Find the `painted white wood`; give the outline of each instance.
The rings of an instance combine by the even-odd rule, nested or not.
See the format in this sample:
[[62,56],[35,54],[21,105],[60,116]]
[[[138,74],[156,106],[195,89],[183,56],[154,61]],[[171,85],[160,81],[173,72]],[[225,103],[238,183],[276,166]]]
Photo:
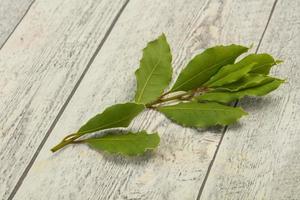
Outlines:
[[79,0],[37,0],[9,39],[0,51],[0,196],[5,199],[13,189],[47,132],[70,93],[110,26],[115,17],[125,2],[124,0],[116,1],[105,0],[97,1],[89,0],[85,1]]
[[125,158],[117,156],[105,155],[92,150],[84,145],[70,146],[55,154],[50,153],[50,148],[57,143],[67,134],[76,130],[88,119],[108,106],[118,102],[130,101],[134,97],[135,83],[134,72],[139,64],[139,60],[146,43],[165,31],[173,52],[173,63],[176,75],[193,55],[212,45],[230,43],[257,44],[264,29],[272,6],[273,1],[240,1],[170,0],[166,1],[156,0],[147,1],[141,0],[130,1],[102,49],[95,60],[45,145],[16,195],[15,199],[29,199],[33,200],[48,199],[148,199],[196,199],[201,184],[220,138],[220,129],[199,130],[183,128],[172,123],[160,114],[153,111],[144,113],[135,120],[130,127],[131,130],[145,129],[150,132],[157,131],[161,134],[161,143],[157,151],[138,158]]
[[20,21],[26,12],[33,0],[0,0],[0,47],[2,46],[14,29]]
[[300,56],[300,1],[278,1],[265,36],[260,47],[259,52],[269,52],[278,58],[284,60],[283,64],[273,69],[271,73],[274,75],[286,78],[288,80],[281,88],[264,98],[250,98],[241,101],[240,105],[251,114],[239,124],[230,127],[224,138],[219,150],[202,195],[203,200],[259,199],[270,200],[296,200],[300,199],[300,117]]

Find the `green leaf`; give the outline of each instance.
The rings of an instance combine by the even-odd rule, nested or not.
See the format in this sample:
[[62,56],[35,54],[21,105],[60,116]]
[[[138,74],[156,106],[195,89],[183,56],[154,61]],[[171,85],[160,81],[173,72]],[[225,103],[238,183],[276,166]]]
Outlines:
[[77,133],[82,135],[87,133],[91,133],[97,131],[111,128],[120,127],[127,127],[133,119],[135,117],[145,109],[144,105],[133,103],[126,103],[124,104],[117,104],[107,108],[102,113],[97,115],[92,118],[84,125],[79,129]]
[[179,76],[174,85],[171,91],[186,91],[197,88],[207,81],[212,76],[223,66],[234,63],[236,58],[243,53],[247,52],[248,49],[249,48],[233,44],[228,46],[218,46],[210,48],[206,50],[202,53],[194,57],[182,71]]
[[105,151],[111,153],[117,153],[125,155],[132,156],[143,154],[146,150],[150,150],[155,149],[158,145],[160,141],[159,135],[156,133],[152,134],[148,134],[144,131],[140,131],[142,132],[134,133],[130,133],[118,135],[112,134],[106,135],[102,137],[98,138],[92,138],[84,140],[84,142],[88,143],[91,147],[98,150]]
[[171,65],[172,57],[169,45],[164,34],[163,34],[155,40],[148,43],[147,47],[143,51],[143,56],[140,62],[140,67],[135,73],[137,80],[137,89],[135,99],[136,102],[146,104],[151,102],[157,99],[161,95],[164,90],[169,84],[171,80],[172,76],[172,67]]
[[240,108],[237,108],[223,105],[216,103],[204,103],[190,102],[188,103],[180,103],[175,105],[162,107],[157,109],[164,114],[169,118],[179,124],[184,126],[197,127],[206,127],[214,125],[227,125],[237,121],[241,116],[248,114]]
[[252,87],[254,87],[268,83],[272,81],[276,80],[276,78],[260,74],[248,74],[239,80],[233,83],[226,85],[217,88],[218,90],[229,91],[233,92],[241,90]]
[[252,68],[255,64],[256,63],[252,63],[247,65],[245,65],[239,61],[238,63],[224,66],[213,76],[212,76],[210,80],[203,85],[212,88],[221,86],[232,83],[240,79],[248,73]]
[[241,60],[240,63],[244,65],[250,64],[255,62],[257,64],[255,64],[250,72],[252,73],[265,74],[265,75],[269,74],[271,67],[279,63],[281,61],[275,61],[275,60],[271,55],[267,54],[250,54]]
[[204,94],[197,97],[195,98],[199,101],[210,101],[224,103],[228,103],[242,98],[246,96],[263,96],[278,88],[284,81],[279,79],[275,79],[275,80],[260,86],[250,88],[235,92],[209,92]]

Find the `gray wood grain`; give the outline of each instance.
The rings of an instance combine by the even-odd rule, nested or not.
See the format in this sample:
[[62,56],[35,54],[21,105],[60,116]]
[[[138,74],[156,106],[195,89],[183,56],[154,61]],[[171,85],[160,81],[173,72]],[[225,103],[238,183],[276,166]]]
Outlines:
[[146,43],[165,32],[171,45],[173,54],[173,64],[176,75],[192,56],[209,46],[224,43],[241,43],[246,45],[252,43],[257,44],[264,29],[272,6],[273,1],[237,1],[173,0],[165,1],[157,0],[147,1],[138,0],[130,2],[85,77],[52,133],[16,195],[15,199],[109,199],[196,199],[200,187],[210,162],[220,138],[221,129],[198,130],[183,128],[172,123],[160,114],[153,111],[143,113],[131,124],[130,129],[135,130],[145,129],[149,131],[158,131],[161,136],[161,144],[157,151],[138,158],[125,158],[117,156],[105,155],[92,150],[84,145],[70,146],[55,154],[50,153],[50,148],[57,143],[67,134],[77,130],[86,120],[106,107],[115,103],[129,101],[133,98],[135,89],[135,81],[134,72],[138,65],[142,50]]
[[259,51],[271,53],[278,58],[284,60],[283,64],[273,69],[272,74],[278,76],[287,78],[287,82],[278,90],[263,98],[250,98],[241,101],[240,106],[244,107],[250,113],[249,117],[244,120],[239,124],[230,127],[224,138],[211,171],[201,199],[205,200],[234,199],[295,200],[300,199],[300,116],[300,48],[300,1],[278,1],[265,36]]
[[33,5],[14,33],[0,51],[0,150],[0,195],[4,200],[9,195],[23,173],[56,117],[66,101],[75,85],[106,33],[125,1],[112,1],[108,0],[96,1],[90,0],[86,1],[76,0],[55,0],[49,1],[37,0]]
[[27,10],[30,6],[33,1],[34,0],[0,0],[0,49],[4,43],[20,21],[25,14]]

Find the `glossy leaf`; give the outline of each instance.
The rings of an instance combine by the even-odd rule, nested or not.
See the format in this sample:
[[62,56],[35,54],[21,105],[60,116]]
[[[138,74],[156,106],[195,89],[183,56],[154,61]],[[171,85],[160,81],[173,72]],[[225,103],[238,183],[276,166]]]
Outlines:
[[140,62],[140,68],[135,72],[137,81],[137,89],[135,99],[136,102],[146,104],[151,102],[157,99],[161,95],[164,90],[169,84],[171,80],[172,74],[172,68],[171,64],[172,58],[170,48],[164,34],[162,34],[159,38],[153,41],[148,43],[147,47],[143,51],[143,56]]
[[204,86],[211,87],[213,87],[212,88],[221,86],[232,83],[240,79],[248,73],[252,68],[255,64],[256,63],[253,63],[245,65],[243,63],[239,62],[238,63],[229,65],[227,65],[221,68],[215,75],[211,77],[209,81],[204,84]]
[[276,80],[276,78],[260,74],[248,74],[239,80],[233,83],[226,85],[217,88],[218,90],[229,91],[233,92],[241,90],[252,87],[254,87],[265,84],[272,81]]
[[278,88],[284,81],[282,80],[277,79],[265,84],[255,87],[250,88],[235,92],[209,92],[204,94],[197,97],[195,98],[199,101],[210,101],[224,103],[228,103],[242,98],[246,96],[263,96]]
[[195,127],[206,127],[216,125],[227,125],[232,123],[238,120],[242,116],[248,114],[240,108],[236,107],[238,108],[223,105],[216,103],[205,103],[190,102],[186,103],[181,103],[174,105],[162,107],[161,106],[158,110],[175,122],[179,124],[184,126]]
[[174,85],[171,91],[186,91],[197,88],[207,81],[223,66],[234,63],[237,57],[243,53],[247,52],[248,49],[249,48],[233,44],[228,46],[218,46],[210,48],[206,50],[202,53],[194,57],[182,71],[179,76]]
[[152,134],[148,134],[144,131],[140,131],[142,132],[134,133],[130,133],[118,135],[114,134],[105,135],[105,136],[98,138],[94,138],[86,139],[85,142],[91,146],[93,148],[97,150],[104,151],[110,153],[117,153],[130,156],[133,156],[142,154],[148,150],[150,150],[154,149],[159,145],[160,139],[157,133]]
[[240,63],[244,65],[247,65],[255,62],[257,64],[255,64],[250,72],[253,73],[265,74],[265,75],[269,74],[271,67],[281,62],[282,61],[276,61],[271,55],[267,54],[250,54],[241,60]]
[[126,103],[124,104],[117,104],[107,108],[102,113],[95,116],[89,120],[86,124],[81,127],[77,133],[81,134],[82,135],[84,134],[93,132],[110,128],[121,127],[127,127],[133,119],[135,117],[145,109],[144,105],[133,103]]

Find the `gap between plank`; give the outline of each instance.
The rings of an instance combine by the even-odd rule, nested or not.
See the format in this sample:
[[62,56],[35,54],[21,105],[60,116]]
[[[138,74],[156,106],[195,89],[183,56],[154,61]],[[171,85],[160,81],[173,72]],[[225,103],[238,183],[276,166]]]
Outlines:
[[[228,128],[228,126],[225,126],[222,131],[222,134],[219,142],[212,159],[207,170],[205,177],[201,185],[197,198],[197,200],[200,200],[202,194],[206,183],[209,176],[210,172],[215,160],[222,142],[225,134]],[[278,0],[275,0],[272,7],[271,11],[269,15],[268,20],[261,36],[259,42],[255,51],[255,53],[257,53],[260,47],[267,29],[271,20],[272,16],[276,6]],[[233,107],[235,107],[238,105],[239,101],[235,101]]]
[[79,86],[85,75],[88,71],[91,65],[96,57],[103,46],[103,45],[107,39],[116,23],[123,12],[125,8],[129,2],[129,0],[126,0],[126,1],[121,8],[113,20],[112,23],[95,51],[88,63],[83,72],[79,78],[71,92],[63,105],[59,111],[56,117],[49,128],[37,149],[18,181],[7,200],[12,200],[20,187],[22,184],[28,173],[35,161],[41,150],[49,137],[51,132],[52,132],[63,113],[76,91]]
[[23,19],[27,14],[31,7],[35,1],[36,0],[33,0],[29,5],[24,14],[20,19],[13,29],[12,30],[8,36],[4,41],[2,45],[0,46],[0,50],[1,50],[11,36],[19,25]]

